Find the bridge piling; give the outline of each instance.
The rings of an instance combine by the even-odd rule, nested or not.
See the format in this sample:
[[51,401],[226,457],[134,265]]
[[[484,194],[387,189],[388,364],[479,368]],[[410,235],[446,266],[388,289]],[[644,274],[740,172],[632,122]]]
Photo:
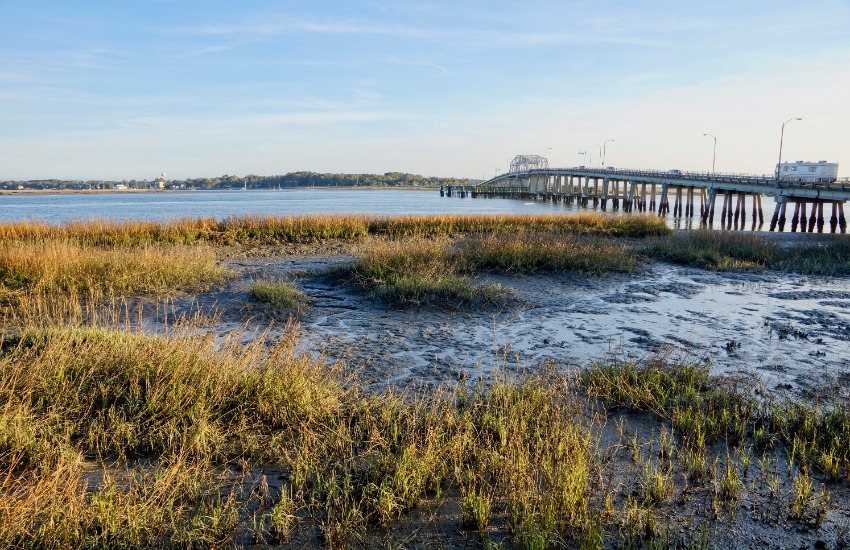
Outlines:
[[816,201],[812,201],[811,208],[811,213],[809,217],[808,224],[808,232],[811,233],[813,232],[817,221],[817,213],[818,205],[820,201],[814,200]]
[[709,190],[709,199],[708,204],[706,208],[706,216],[708,217],[709,225],[713,225],[715,208],[715,203],[717,191],[714,189]]
[[818,233],[823,233],[824,225],[824,215],[823,211],[824,201],[818,201],[818,212],[816,224]]
[[780,232],[784,231],[786,221],[786,217],[787,201],[781,201],[779,209],[779,220],[778,227]]
[[804,199],[800,201],[800,232],[805,234],[807,226],[807,217],[806,215],[807,201]]
[[847,225],[844,213],[844,206],[843,202],[838,202],[838,209],[839,217],[838,222],[841,234],[846,233],[846,229]]
[[797,231],[798,221],[798,217],[800,206],[800,201],[796,199],[795,203],[795,207],[791,222],[791,232],[793,233]]
[[694,188],[689,186],[688,191],[688,201],[686,210],[686,214],[688,218],[694,218]]
[[737,194],[738,198],[738,204],[740,207],[740,217],[736,216],[736,225],[740,224],[741,229],[745,228],[746,217],[746,194],[742,192]]

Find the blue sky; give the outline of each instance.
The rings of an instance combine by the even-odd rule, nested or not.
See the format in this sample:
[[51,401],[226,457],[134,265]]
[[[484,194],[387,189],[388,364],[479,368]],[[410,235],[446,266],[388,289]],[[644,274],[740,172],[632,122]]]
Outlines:
[[163,171],[174,178],[279,173],[300,170],[328,172],[414,172],[426,175],[479,177],[504,169],[514,154],[545,154],[553,165],[568,166],[599,160],[597,146],[607,140],[607,164],[619,167],[710,170],[712,142],[703,132],[717,135],[717,171],[771,173],[778,154],[780,123],[791,117],[804,118],[786,126],[785,160],[828,160],[842,163],[841,175],[850,176],[850,3],[843,1],[720,1],[695,3],[675,1],[551,1],[311,2],[147,0],[121,1],[0,1],[0,179],[151,179]]

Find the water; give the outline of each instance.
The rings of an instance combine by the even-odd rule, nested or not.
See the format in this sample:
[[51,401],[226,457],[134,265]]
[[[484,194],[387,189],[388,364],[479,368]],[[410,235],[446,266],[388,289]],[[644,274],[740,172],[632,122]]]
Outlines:
[[124,220],[136,219],[161,221],[178,218],[212,217],[218,219],[242,215],[284,215],[345,213],[379,215],[477,213],[514,213],[533,214],[575,211],[575,206],[537,202],[495,199],[471,199],[441,198],[437,190],[311,189],[208,191],[178,191],[131,193],[109,192],[85,194],[28,194],[0,195],[0,221],[34,220],[55,223],[93,219]]
[[[58,194],[24,194],[0,195],[0,222],[29,220],[56,223],[91,219],[124,220],[132,219],[162,221],[178,218],[212,217],[218,219],[242,215],[285,215],[339,213],[367,214],[372,215],[501,213],[534,214],[560,213],[599,209],[584,209],[574,205],[524,200],[442,197],[434,190],[366,189],[308,189],[264,190],[176,191],[128,193],[117,192]],[[684,229],[700,227],[698,211],[695,218],[677,220],[668,215],[667,222],[671,227]],[[763,230],[768,228],[774,204],[770,197],[763,197],[765,223]],[[751,230],[752,209],[748,200],[745,229]],[[720,228],[718,204],[714,224],[715,228]],[[621,215],[621,211],[609,211],[610,215]],[[785,230],[790,229],[790,219]]]

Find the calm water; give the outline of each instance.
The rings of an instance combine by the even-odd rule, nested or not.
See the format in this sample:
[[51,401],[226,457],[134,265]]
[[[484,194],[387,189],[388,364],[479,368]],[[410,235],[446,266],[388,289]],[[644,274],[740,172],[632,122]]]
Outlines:
[[[236,215],[280,215],[334,213],[349,213],[379,215],[404,214],[491,213],[554,213],[579,211],[579,206],[504,199],[441,198],[438,191],[351,189],[290,189],[284,190],[181,191],[146,193],[42,194],[0,195],[0,221],[36,220],[57,223],[77,220],[98,219],[120,220],[139,219],[159,221],[185,217],[211,217],[220,219]],[[691,224],[699,225],[698,217],[689,221],[667,220],[671,227],[687,227]],[[773,200],[764,196],[765,220],[767,225],[773,210]],[[717,207],[715,225],[719,224],[719,212],[722,202]],[[748,203],[747,229],[750,223],[751,209]]]

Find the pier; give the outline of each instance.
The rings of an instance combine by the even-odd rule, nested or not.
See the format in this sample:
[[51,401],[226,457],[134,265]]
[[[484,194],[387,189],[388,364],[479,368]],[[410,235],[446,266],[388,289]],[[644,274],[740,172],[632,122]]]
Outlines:
[[762,228],[765,222],[762,198],[771,196],[776,204],[769,225],[769,231],[784,231],[789,224],[791,232],[824,232],[827,227],[830,233],[846,233],[845,203],[850,197],[850,180],[801,182],[764,175],[622,169],[597,167],[549,168],[546,158],[530,155],[520,155],[515,158],[508,171],[476,185],[440,188],[441,196],[481,198],[509,198],[558,202],[592,208],[642,212],[657,212],[661,217],[671,214],[674,219],[698,217],[702,224],[711,226],[718,217],[722,228],[744,228],[749,216],[753,230]]

